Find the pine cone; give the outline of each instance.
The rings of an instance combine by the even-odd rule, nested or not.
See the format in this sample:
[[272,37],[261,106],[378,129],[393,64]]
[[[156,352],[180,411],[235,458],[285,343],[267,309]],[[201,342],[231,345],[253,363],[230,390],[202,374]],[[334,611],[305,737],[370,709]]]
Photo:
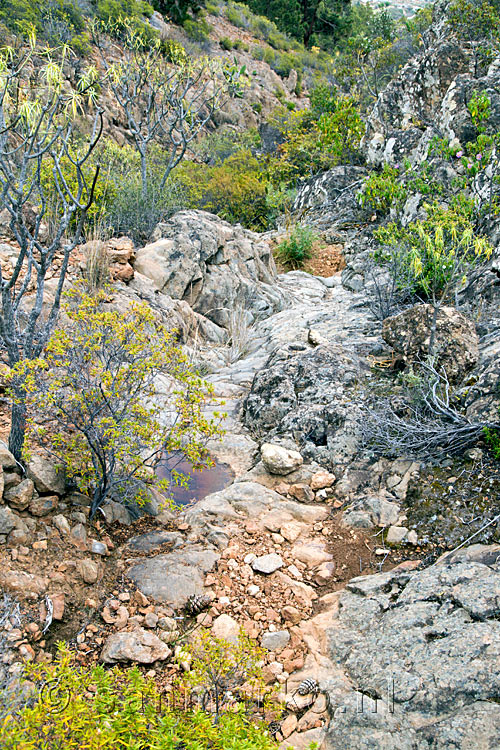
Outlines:
[[319,687],[318,683],[315,679],[311,678],[305,678],[300,684],[297,690],[298,694],[302,696],[310,694],[317,694],[319,691]]
[[204,595],[198,595],[194,594],[189,597],[185,605],[185,609],[189,615],[195,616],[200,613],[207,608],[210,604],[210,600],[208,596]]

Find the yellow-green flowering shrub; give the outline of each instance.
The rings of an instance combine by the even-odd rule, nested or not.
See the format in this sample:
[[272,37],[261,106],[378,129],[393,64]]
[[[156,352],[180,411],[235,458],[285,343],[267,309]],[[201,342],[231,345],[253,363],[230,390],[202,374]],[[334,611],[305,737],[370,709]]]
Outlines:
[[[197,376],[177,342],[175,331],[167,330],[146,303],[132,303],[125,313],[108,308],[106,288],[93,296],[76,287],[68,295],[68,301],[64,308],[67,324],[55,331],[46,348],[43,359],[21,361],[12,372],[17,385],[21,384],[27,396],[29,419],[27,441],[37,439],[60,463],[83,491],[92,497],[92,514],[110,497],[118,501],[142,503],[147,496],[147,487],[155,482],[154,467],[163,452],[182,454],[193,467],[200,469],[213,464],[205,449],[207,440],[221,434],[219,414],[213,420],[205,417],[204,408],[211,398],[211,387]],[[157,384],[162,375],[169,384],[169,395],[163,399],[158,396]],[[173,471],[173,482],[184,482],[183,475]]]
[[83,667],[76,665],[68,648],[61,646],[56,660],[51,664],[32,664],[27,666],[26,676],[34,685],[32,699],[22,709],[6,711],[0,724],[0,746],[7,750],[180,750],[276,750],[279,744],[273,739],[264,723],[250,720],[242,703],[236,703],[229,709],[221,712],[216,722],[211,713],[188,705],[183,711],[179,706],[181,702],[161,693],[152,679],[145,677],[136,667],[126,670],[118,668],[106,669],[102,666]]

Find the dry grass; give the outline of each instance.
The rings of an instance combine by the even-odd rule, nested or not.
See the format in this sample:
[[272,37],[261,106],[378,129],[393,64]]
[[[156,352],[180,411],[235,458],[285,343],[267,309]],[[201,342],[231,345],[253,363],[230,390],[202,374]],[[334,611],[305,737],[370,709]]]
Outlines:
[[86,246],[86,252],[84,278],[87,290],[90,294],[94,294],[105,286],[111,279],[110,268],[110,259],[108,251],[99,227],[95,227],[90,238]]

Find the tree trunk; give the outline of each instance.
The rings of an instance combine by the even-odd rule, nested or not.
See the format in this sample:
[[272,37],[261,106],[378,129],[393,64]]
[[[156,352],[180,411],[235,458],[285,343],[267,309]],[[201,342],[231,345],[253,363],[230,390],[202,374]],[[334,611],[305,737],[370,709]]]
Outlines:
[[103,503],[105,499],[105,493],[99,485],[95,489],[93,495],[90,512],[90,520],[92,520],[96,513]]
[[11,418],[11,428],[9,438],[9,449],[16,459],[17,461],[21,462],[25,437],[26,425],[26,406],[24,400],[20,403],[15,403],[12,405]]
[[146,152],[140,151],[141,169],[142,194],[143,199],[146,200],[147,196],[147,169]]

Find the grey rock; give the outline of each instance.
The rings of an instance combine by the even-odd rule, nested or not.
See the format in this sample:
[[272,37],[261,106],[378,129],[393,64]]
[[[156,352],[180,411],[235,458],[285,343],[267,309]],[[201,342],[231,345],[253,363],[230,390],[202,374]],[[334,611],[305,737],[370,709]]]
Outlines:
[[392,571],[382,574],[352,580],[340,597],[338,615],[334,615],[327,635],[330,656],[335,669],[341,668],[353,687],[333,706],[326,747],[335,750],[347,747],[402,748],[421,750],[431,747],[437,750],[498,747],[500,742],[500,707],[495,701],[500,689],[500,674],[497,668],[500,657],[500,564],[494,553],[489,557],[487,550],[480,550],[493,566],[467,561],[454,564],[439,563],[419,572]]
[[85,524],[80,522],[74,525],[71,530],[71,535],[73,539],[77,541],[83,545],[85,545],[87,541],[87,530]]
[[241,302],[251,314],[253,319],[266,317],[285,306],[285,297],[275,286],[276,272],[269,244],[258,235],[239,226],[234,227],[211,214],[200,211],[182,211],[172,217],[169,221],[158,225],[152,235],[152,243],[137,251],[135,270],[151,279],[159,290],[172,298],[188,302],[193,310],[204,315],[219,326],[226,328],[230,325],[231,312],[237,302]]
[[214,551],[193,547],[176,551],[163,555],[158,555],[135,564],[129,569],[127,574],[145,595],[157,601],[168,603],[177,608],[183,606],[192,595],[202,595],[204,590],[204,575],[212,569],[219,557]]
[[132,521],[131,516],[126,507],[120,503],[113,501],[109,501],[102,508],[104,514],[107,522],[111,524],[112,523],[117,522],[124,525],[130,525]]
[[474,373],[474,380],[467,392],[465,399],[466,415],[471,421],[498,422],[500,405],[500,391],[498,387],[500,380],[500,337],[496,334],[493,340],[489,339],[481,349],[481,355],[480,362]]
[[223,613],[214,620],[211,631],[214,637],[236,645],[238,641],[238,637],[240,632],[240,625],[230,616]]
[[213,532],[211,521],[224,525],[234,520],[241,520],[247,517],[256,518],[271,511],[278,511],[281,522],[294,519],[308,523],[324,520],[328,514],[328,509],[322,507],[306,505],[298,502],[286,500],[283,496],[274,491],[267,488],[256,482],[243,481],[238,482],[219,492],[209,495],[197,503],[185,513],[185,520],[195,527],[209,527],[209,533]]
[[275,445],[270,443],[264,443],[261,448],[261,453],[263,464],[270,473],[280,475],[286,475],[298,469],[303,462],[303,458],[299,452],[290,450],[279,445]]
[[370,512],[373,521],[377,526],[384,527],[396,524],[400,513],[400,506],[396,503],[374,496],[370,496],[362,500],[362,507]]
[[33,497],[29,506],[29,512],[36,517],[45,517],[58,508],[58,498],[55,494],[53,496]]
[[267,630],[262,636],[261,643],[263,647],[270,651],[278,653],[284,649],[290,640],[290,634],[288,630],[271,632]]
[[8,535],[16,526],[16,516],[9,508],[5,507],[0,507],[0,534],[4,535]]
[[131,538],[128,542],[128,547],[135,551],[149,552],[154,550],[163,545],[168,545],[175,549],[182,544],[182,535],[176,532],[158,531],[152,531]]
[[304,181],[299,188],[293,207],[293,212],[307,212],[308,223],[329,229],[346,224],[365,222],[371,213],[361,206],[357,196],[367,173],[363,168],[349,165],[336,167],[328,171]]
[[34,485],[31,479],[25,479],[16,486],[12,487],[5,492],[4,498],[8,504],[17,510],[22,511],[28,507],[32,499],[34,490]]
[[54,524],[61,534],[66,535],[70,534],[70,526],[68,521],[66,517],[61,514],[57,514],[59,515],[54,516],[53,521]]
[[[444,369],[450,381],[459,381],[477,364],[479,357],[478,336],[473,322],[452,307],[442,307],[438,313],[436,330],[435,349],[437,356],[435,367]],[[433,317],[433,309],[431,305],[417,305],[384,321],[382,334],[385,341],[409,364],[416,360],[424,361],[429,354],[430,336],[430,328]]]
[[406,538],[409,530],[405,527],[397,526],[394,525],[389,527],[386,538],[386,544],[398,544],[403,542]]
[[11,452],[9,451],[7,446],[2,442],[0,442],[0,463],[4,471],[9,470],[19,469],[20,468]]
[[281,556],[275,553],[271,553],[266,555],[258,557],[251,563],[251,566],[254,571],[268,575],[273,573],[284,565]]
[[28,477],[32,479],[38,492],[44,494],[54,494],[61,495],[64,493],[65,483],[64,473],[61,469],[57,468],[51,460],[36,454],[32,456],[27,469]]
[[360,373],[360,358],[337,345],[331,345],[302,350],[279,349],[271,355],[264,368],[255,375],[250,392],[244,402],[244,422],[249,429],[259,435],[266,435],[269,442],[276,436],[292,436],[300,446],[304,459],[312,459],[329,468],[336,464],[346,465],[359,450],[359,394],[354,399],[349,395],[358,381]]
[[97,540],[91,540],[90,551],[95,554],[106,555],[108,551],[106,544]]
[[367,511],[358,511],[354,510],[352,511],[348,511],[343,514],[342,523],[345,526],[349,526],[355,528],[363,528],[367,529],[375,527],[371,514]]
[[77,571],[83,579],[85,583],[90,584],[96,583],[99,577],[99,567],[92,559],[86,558],[87,559],[80,560],[77,564]]

